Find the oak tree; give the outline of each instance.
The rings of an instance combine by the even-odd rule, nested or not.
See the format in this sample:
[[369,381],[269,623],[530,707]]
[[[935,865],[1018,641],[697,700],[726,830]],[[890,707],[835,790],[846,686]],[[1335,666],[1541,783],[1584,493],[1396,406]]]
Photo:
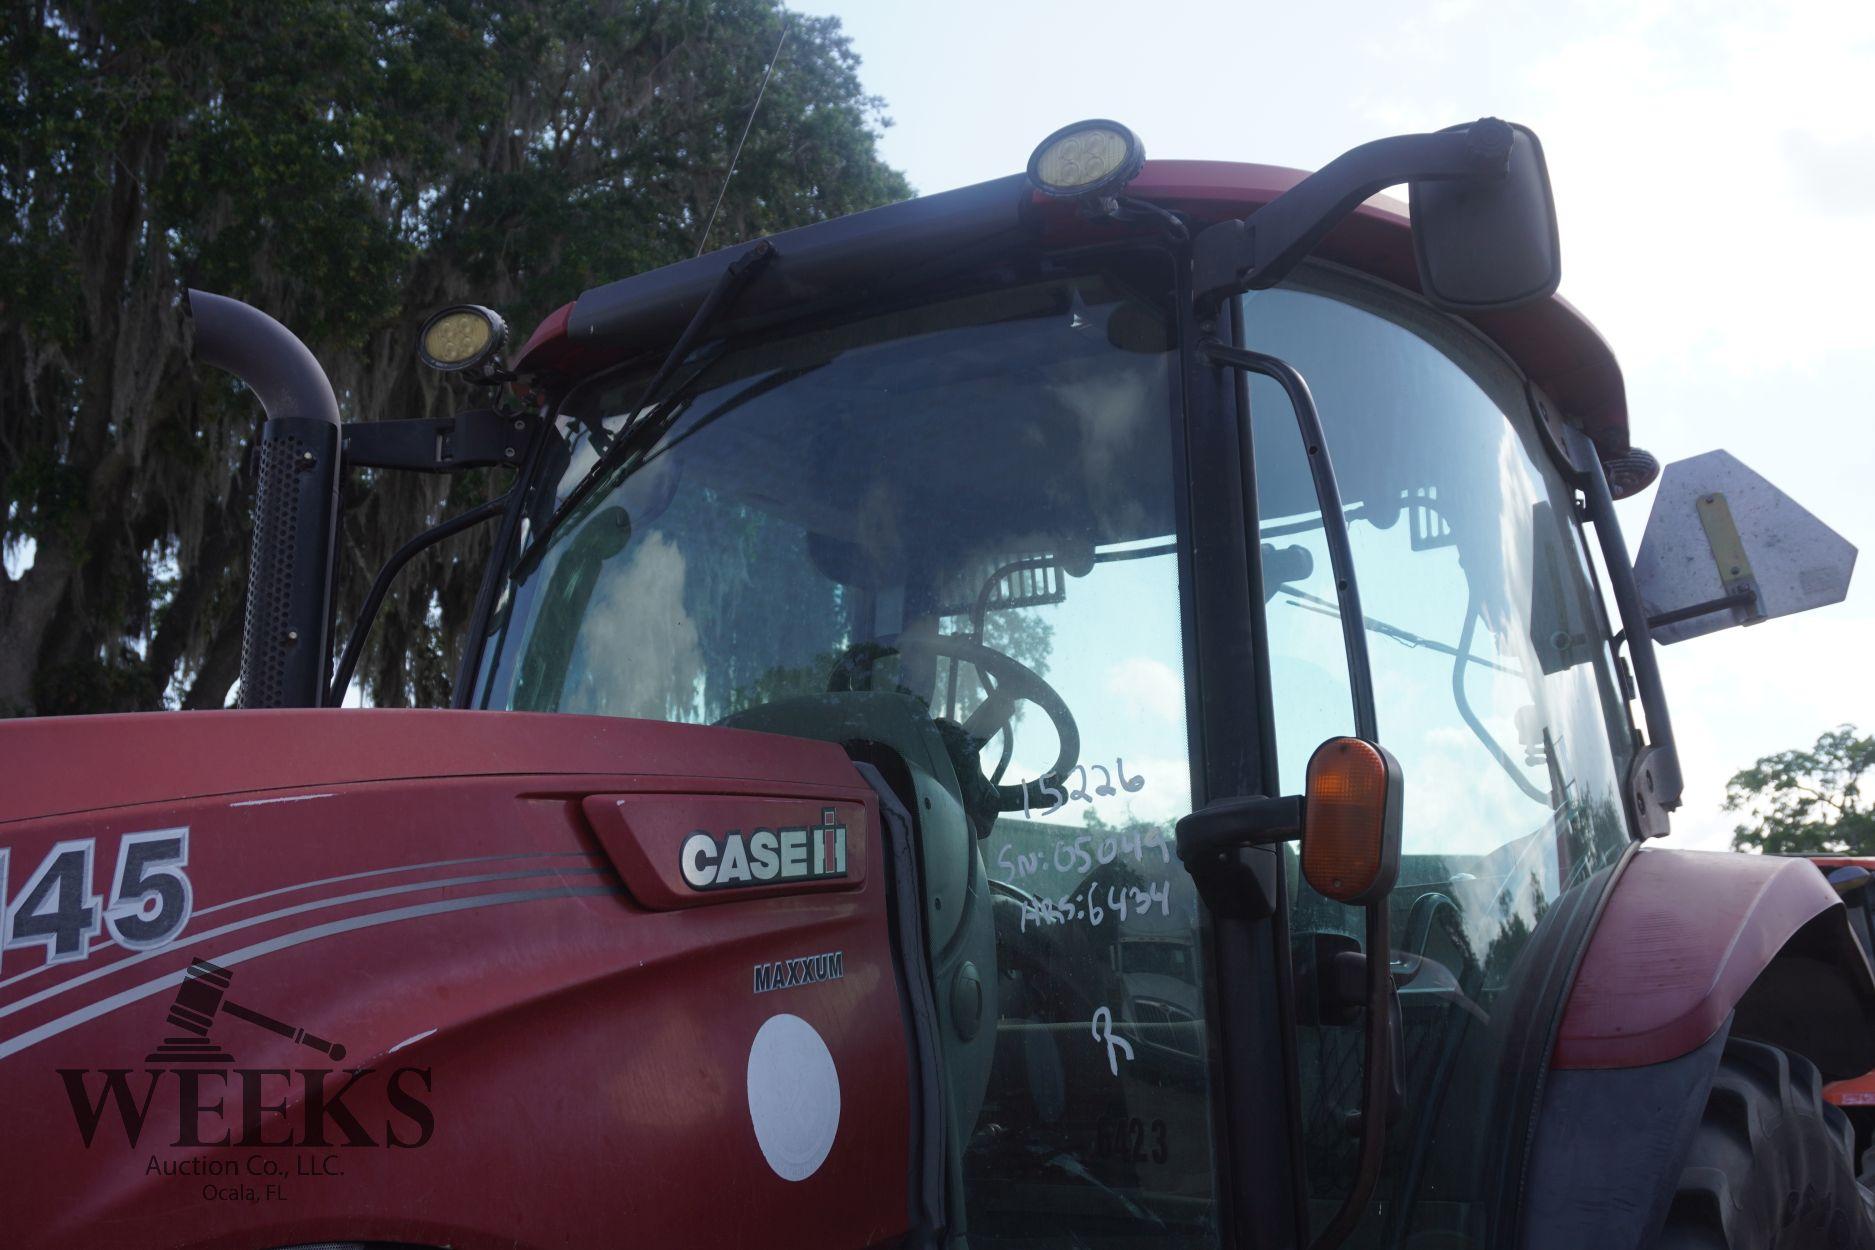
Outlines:
[[1734,774],[1727,785],[1725,809],[1746,813],[1747,821],[1735,828],[1733,848],[1777,854],[1820,855],[1828,854],[1875,855],[1875,806],[1864,791],[1865,779],[1875,767],[1875,735],[1858,737],[1854,726],[1845,724],[1822,734],[1812,748],[1777,752]]
[[[883,104],[861,88],[858,59],[835,19],[786,13],[776,0],[192,0],[43,0],[11,6],[0,32],[0,213],[0,715],[222,706],[237,674],[258,406],[224,375],[192,368],[181,291],[191,285],[249,300],[299,333],[329,369],[346,421],[444,415],[474,398],[414,364],[414,335],[428,311],[463,300],[500,307],[518,335],[585,287],[694,255],[770,58],[783,46],[708,242],[713,247],[906,197],[908,184],[875,151]],[[374,702],[433,704],[445,698],[491,538],[486,528],[427,551],[403,572],[359,671]],[[338,588],[340,637],[383,557],[427,524],[496,496],[506,484],[492,471],[448,479],[354,473],[347,483]]]

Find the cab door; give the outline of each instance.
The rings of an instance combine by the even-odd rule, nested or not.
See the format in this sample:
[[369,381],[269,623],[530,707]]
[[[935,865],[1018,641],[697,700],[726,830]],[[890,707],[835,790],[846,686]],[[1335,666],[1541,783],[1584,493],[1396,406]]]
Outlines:
[[[1131,514],[1166,517],[1163,528],[1062,559],[1011,560],[1012,580],[967,600],[995,605],[977,620],[963,610],[943,630],[977,634],[1004,652],[1045,657],[1043,673],[1080,720],[1079,762],[1067,777],[1050,779],[1051,738],[1018,719],[1014,744],[985,744],[985,772],[1002,784],[1023,783],[1034,801],[999,814],[980,847],[994,901],[997,979],[994,1060],[981,1111],[964,1141],[957,1176],[963,1220],[955,1231],[975,1247],[1294,1246],[1299,1238],[1301,1198],[1294,1171],[1296,1128],[1280,855],[1248,847],[1190,873],[1176,854],[1177,821],[1214,799],[1261,793],[1275,763],[1256,660],[1256,547],[1246,541],[1254,506],[1237,382],[1196,357],[1197,327],[1178,325],[1166,363],[1175,400],[1170,422],[1143,406],[1110,409],[1109,423],[1163,422],[1162,449],[1140,457],[1173,470],[1148,483],[1139,465],[1084,460],[1125,479]],[[938,675],[938,691],[963,691],[955,717],[967,719],[982,682],[967,667]]]
[[[1405,778],[1402,858],[1385,949],[1394,984],[1395,1105],[1389,1113],[1385,1154],[1348,1246],[1507,1245],[1524,1135],[1571,951],[1556,918],[1592,904],[1630,840],[1621,797],[1629,728],[1569,485],[1548,451],[1526,382],[1487,341],[1404,293],[1323,268],[1240,301],[1247,345],[1283,358],[1308,377],[1335,466],[1364,616],[1379,740],[1397,756]],[[1282,788],[1294,792],[1309,754],[1326,737],[1352,731],[1347,655],[1321,520],[1293,413],[1278,389],[1256,380],[1250,390],[1274,745]],[[1361,1102],[1364,1028],[1326,976],[1309,975],[1323,952],[1357,949],[1366,938],[1361,913],[1311,891],[1288,861],[1289,939],[1300,983],[1296,1036],[1304,1182],[1312,1227],[1319,1229],[1357,1188],[1359,1138],[1347,1129]]]

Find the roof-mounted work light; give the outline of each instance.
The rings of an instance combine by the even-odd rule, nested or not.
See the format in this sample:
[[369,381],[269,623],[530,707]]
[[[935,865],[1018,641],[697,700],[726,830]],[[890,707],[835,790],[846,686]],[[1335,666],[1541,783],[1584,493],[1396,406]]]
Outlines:
[[423,363],[439,371],[454,372],[477,368],[491,362],[506,342],[507,328],[502,318],[490,308],[465,304],[448,307],[433,315],[425,324],[419,336],[418,353]]
[[1142,143],[1130,129],[1111,120],[1095,119],[1076,123],[1052,133],[1037,147],[1026,170],[1030,181],[1043,194],[1060,198],[1102,197],[1115,195],[1140,172],[1145,155]]

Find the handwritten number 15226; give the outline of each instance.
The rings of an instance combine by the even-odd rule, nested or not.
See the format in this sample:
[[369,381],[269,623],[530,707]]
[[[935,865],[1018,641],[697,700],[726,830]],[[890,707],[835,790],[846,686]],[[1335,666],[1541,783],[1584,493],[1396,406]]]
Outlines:
[[[1051,804],[1040,814],[1051,815],[1070,802],[1092,803],[1096,798],[1111,796],[1121,792],[1136,793],[1146,784],[1144,773],[1131,777],[1127,776],[1122,758],[1116,757],[1112,773],[1104,764],[1092,764],[1091,772],[1101,774],[1101,781],[1090,794],[1086,787],[1091,778],[1089,765],[1077,765],[1070,777],[1078,779],[1077,783],[1065,789],[1056,782],[1065,782],[1070,778],[1056,778],[1052,773],[1037,780],[1023,783],[1024,818],[1034,816],[1032,796],[1051,799]],[[1113,783],[1116,778],[1119,782],[1118,790]]]

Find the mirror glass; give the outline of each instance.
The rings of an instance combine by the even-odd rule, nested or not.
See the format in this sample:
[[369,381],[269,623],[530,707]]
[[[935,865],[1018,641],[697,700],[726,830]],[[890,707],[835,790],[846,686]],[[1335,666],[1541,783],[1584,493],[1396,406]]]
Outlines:
[[1422,291],[1432,302],[1451,311],[1468,312],[1510,309],[1551,295],[1560,281],[1560,252],[1555,212],[1545,161],[1536,136],[1524,127],[1512,125],[1513,139],[1507,174],[1501,180],[1414,182],[1410,188],[1412,228]]

